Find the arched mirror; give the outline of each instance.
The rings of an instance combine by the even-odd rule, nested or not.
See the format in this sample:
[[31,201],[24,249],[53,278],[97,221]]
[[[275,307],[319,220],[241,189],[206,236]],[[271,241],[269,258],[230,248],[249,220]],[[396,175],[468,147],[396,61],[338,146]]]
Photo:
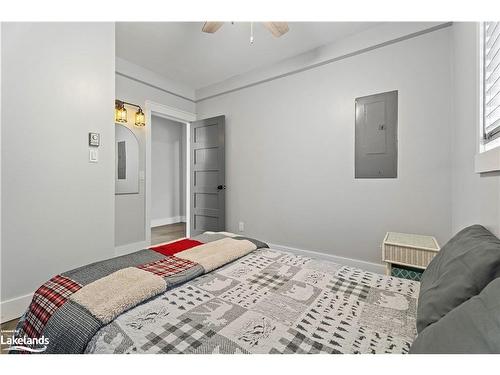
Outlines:
[[115,194],[139,194],[139,144],[137,139],[133,132],[127,127],[120,124],[116,124],[115,129]]

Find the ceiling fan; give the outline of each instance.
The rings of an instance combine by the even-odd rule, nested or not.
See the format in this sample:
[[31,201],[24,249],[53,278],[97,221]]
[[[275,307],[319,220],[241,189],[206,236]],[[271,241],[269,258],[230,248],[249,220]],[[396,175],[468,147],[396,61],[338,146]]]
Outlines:
[[[288,23],[284,22],[263,22],[264,26],[271,32],[273,36],[278,37],[282,36],[289,31]],[[201,30],[206,33],[215,33],[222,26],[224,22],[205,22]],[[251,22],[251,33],[250,42],[253,43],[253,22]]]

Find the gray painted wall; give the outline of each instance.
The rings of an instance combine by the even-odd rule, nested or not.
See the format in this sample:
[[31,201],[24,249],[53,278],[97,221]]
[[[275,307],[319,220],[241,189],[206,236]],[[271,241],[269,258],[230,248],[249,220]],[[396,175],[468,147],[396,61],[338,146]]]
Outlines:
[[151,223],[157,223],[166,222],[167,219],[176,220],[175,218],[185,217],[185,177],[186,173],[185,158],[185,138],[184,134],[185,130],[185,125],[171,120],[156,116],[152,116],[151,133],[152,131],[151,160],[152,167],[151,176],[151,188],[152,194],[151,199]]
[[[497,174],[480,176],[473,171],[473,158],[477,148],[476,25],[456,22],[453,27],[295,75],[199,103],[196,108],[200,118],[226,113],[227,169],[227,208],[228,230],[237,231],[239,221],[245,221],[246,233],[272,242],[375,262],[380,261],[379,244],[385,231],[394,230],[435,234],[442,243],[465,225],[482,223],[499,235],[499,178]],[[194,112],[194,104],[119,75],[114,88],[114,27],[111,23],[49,24],[37,23],[3,24],[1,31],[2,53],[2,243],[1,284],[2,302],[31,292],[44,280],[62,271],[112,256],[114,246],[144,240],[144,186],[139,195],[121,196],[109,199],[114,194],[113,97],[142,104],[149,100]],[[354,97],[398,89],[400,94],[399,123],[400,177],[393,181],[357,181],[353,180],[354,142]],[[87,134],[90,130],[100,132],[102,139],[98,164],[88,164]],[[144,167],[143,130],[132,126],[140,141],[142,171]],[[20,261],[24,270],[23,278],[18,277]],[[115,241],[112,234],[116,214]]]
[[478,223],[486,226],[496,234],[500,234],[499,210],[500,200],[499,180],[498,173],[480,175],[474,172],[474,156],[478,150],[479,117],[478,106],[478,66],[479,62],[477,52],[478,40],[476,23],[453,23],[453,60],[454,103],[452,158],[453,163],[452,186],[452,233],[456,232],[468,225]]
[[[238,221],[245,221],[245,234],[275,243],[367,261],[380,262],[380,245],[386,231],[434,234],[442,244],[451,236],[451,178],[450,141],[452,96],[450,66],[451,30],[447,28],[314,69],[229,94],[197,103],[197,116],[201,118],[226,114],[226,134],[227,230],[238,232]],[[397,179],[354,180],[354,98],[392,90],[399,90],[399,170]]]
[[[131,195],[119,195],[115,196],[115,246],[118,246],[145,241],[145,206],[144,181],[140,181],[140,189],[139,194]],[[181,109],[190,112],[195,112],[195,107],[194,103],[177,97],[146,85],[122,76],[116,74],[115,85],[116,98],[144,106],[147,100]],[[128,127],[133,130],[139,141],[139,151],[140,155],[139,166],[140,171],[145,171],[145,129],[133,126],[133,118],[130,117]],[[129,116],[133,116],[133,111],[128,111]],[[136,67],[137,71],[142,68]]]
[[[114,133],[113,116],[114,94],[114,23],[2,23],[2,169],[2,229],[1,302],[31,293],[42,283],[57,273],[114,255]],[[102,144],[99,148],[99,164],[88,163],[88,132],[100,132]]]

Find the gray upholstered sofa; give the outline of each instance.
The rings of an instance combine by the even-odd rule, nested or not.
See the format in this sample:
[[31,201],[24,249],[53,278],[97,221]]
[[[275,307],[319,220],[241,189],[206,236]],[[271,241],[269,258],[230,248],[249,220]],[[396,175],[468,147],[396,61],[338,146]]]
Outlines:
[[417,310],[417,327],[418,335],[411,348],[410,353],[500,353],[500,240],[481,225],[474,225],[464,229],[454,236],[440,251],[423,274]]

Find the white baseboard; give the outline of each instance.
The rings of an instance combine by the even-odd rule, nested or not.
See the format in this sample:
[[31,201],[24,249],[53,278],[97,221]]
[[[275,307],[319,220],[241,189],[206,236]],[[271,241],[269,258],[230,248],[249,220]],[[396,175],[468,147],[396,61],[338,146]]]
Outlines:
[[358,268],[368,271],[381,274],[385,274],[385,267],[384,265],[355,259],[337,256],[329,254],[322,252],[300,249],[292,247],[276,244],[268,243],[269,247],[273,249],[284,251],[296,254],[310,257],[318,259],[322,259],[347,266]]
[[151,227],[156,227],[171,224],[187,221],[185,216],[173,216],[175,217],[171,217],[156,219],[152,219],[151,222]]
[[4,323],[17,318],[21,317],[27,309],[33,297],[33,293],[31,293],[26,295],[7,300],[0,303],[0,323]]
[[114,252],[115,256],[119,256],[124,255],[150,247],[151,246],[149,242],[145,241],[140,241],[142,242],[139,242],[123,245],[116,247],[115,248]]

